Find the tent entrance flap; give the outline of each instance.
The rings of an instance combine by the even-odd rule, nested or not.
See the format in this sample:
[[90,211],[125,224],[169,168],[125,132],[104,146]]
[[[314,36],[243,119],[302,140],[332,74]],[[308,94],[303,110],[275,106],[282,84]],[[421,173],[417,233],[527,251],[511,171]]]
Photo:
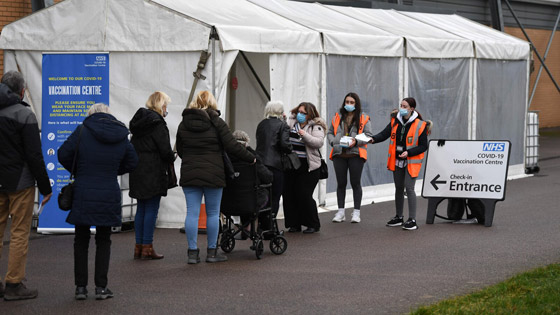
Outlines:
[[243,51],[240,51],[240,53],[246,63],[252,74],[257,81],[260,87],[267,97],[268,100],[271,100],[270,95],[267,89],[264,85],[258,74],[256,72],[251,63],[248,59]]
[[269,67],[269,55],[260,53],[240,53],[233,64],[229,74],[227,116],[228,123],[232,131],[237,130],[242,130],[248,133],[251,139],[250,144],[254,149],[256,146],[255,134],[257,125],[263,118],[264,108],[269,99],[270,80]]

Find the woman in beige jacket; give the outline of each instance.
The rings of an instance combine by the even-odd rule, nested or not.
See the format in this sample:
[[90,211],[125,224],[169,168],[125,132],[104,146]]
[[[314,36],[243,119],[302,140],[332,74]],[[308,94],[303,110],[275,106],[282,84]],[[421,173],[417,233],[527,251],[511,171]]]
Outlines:
[[321,157],[319,150],[323,145],[326,132],[326,125],[313,104],[307,102],[303,102],[291,110],[291,114],[288,120],[288,124],[290,128],[290,142],[301,163],[300,168],[286,172],[284,181],[283,202],[285,221],[285,225],[289,232],[300,232],[302,224],[308,228],[303,233],[314,233],[320,231],[320,223],[318,215],[316,203],[312,196],[319,179],[319,168],[321,164]]

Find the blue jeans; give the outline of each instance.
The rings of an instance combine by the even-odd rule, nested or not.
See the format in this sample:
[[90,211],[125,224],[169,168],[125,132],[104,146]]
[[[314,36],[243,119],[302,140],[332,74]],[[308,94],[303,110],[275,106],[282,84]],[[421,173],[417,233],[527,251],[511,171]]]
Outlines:
[[161,196],[156,196],[149,199],[138,199],[137,209],[135,217],[135,228],[136,244],[152,244],[155,227],[156,222],[159,209]]
[[198,224],[202,197],[204,194],[205,200],[207,220],[206,224],[208,248],[216,248],[219,229],[219,215],[223,188],[216,188],[193,186],[187,186],[182,188],[185,195],[187,207],[187,213],[185,223],[185,228],[188,244],[188,248],[192,250],[197,249]]

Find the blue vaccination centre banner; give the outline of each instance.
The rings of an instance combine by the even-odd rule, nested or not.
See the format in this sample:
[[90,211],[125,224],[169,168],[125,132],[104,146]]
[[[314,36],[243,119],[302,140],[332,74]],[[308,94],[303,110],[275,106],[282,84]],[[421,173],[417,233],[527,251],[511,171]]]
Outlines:
[[57,160],[57,150],[84,119],[90,106],[96,103],[104,103],[109,105],[109,53],[80,53],[70,54],[44,53],[42,60],[42,146],[48,173],[53,191],[53,195],[51,201],[47,203],[40,213],[38,223],[38,233],[49,233],[73,232],[74,226],[65,222],[68,212],[62,211],[58,208],[57,198],[61,188],[69,183],[70,173]]

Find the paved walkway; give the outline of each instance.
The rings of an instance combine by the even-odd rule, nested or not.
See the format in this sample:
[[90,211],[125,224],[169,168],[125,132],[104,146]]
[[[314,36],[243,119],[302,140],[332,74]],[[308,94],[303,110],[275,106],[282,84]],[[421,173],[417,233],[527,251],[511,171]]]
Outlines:
[[[155,248],[167,256],[161,261],[133,261],[134,232],[125,232],[113,235],[112,255],[109,286],[115,293],[115,299],[96,301],[90,297],[87,301],[74,301],[72,245],[73,235],[35,236],[31,242],[27,272],[28,286],[39,288],[39,297],[34,300],[11,302],[0,301],[0,314],[304,314],[393,314],[404,313],[416,307],[470,292],[502,281],[519,272],[553,263],[560,263],[560,224],[558,213],[560,198],[560,137],[541,137],[541,171],[537,176],[507,182],[506,201],[497,203],[493,227],[450,224],[438,219],[433,225],[425,225],[427,201],[419,197],[418,208],[419,230],[411,232],[383,226],[394,213],[393,201],[363,207],[361,224],[330,223],[333,213],[321,213],[322,228],[320,233],[309,235],[287,233],[288,248],[285,254],[278,256],[272,254],[266,245],[263,260],[256,260],[248,241],[239,241],[226,263],[186,265],[186,237],[175,229],[157,229],[155,237]],[[0,269],[2,276],[5,272],[7,249],[4,249]],[[200,235],[199,246],[205,248],[205,235]]]

